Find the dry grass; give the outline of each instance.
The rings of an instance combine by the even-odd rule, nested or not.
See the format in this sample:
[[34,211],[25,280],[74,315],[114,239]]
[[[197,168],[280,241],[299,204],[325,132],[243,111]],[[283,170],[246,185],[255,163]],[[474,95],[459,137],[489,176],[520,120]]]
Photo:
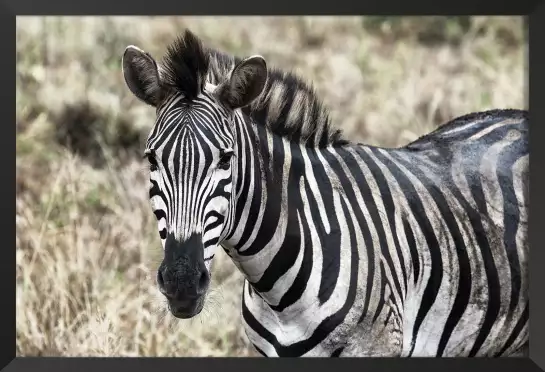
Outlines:
[[147,174],[139,153],[155,116],[153,110],[137,102],[124,86],[119,60],[125,46],[133,43],[158,56],[181,29],[188,27],[210,44],[239,55],[262,54],[271,64],[294,70],[314,84],[340,126],[355,140],[386,146],[402,145],[453,117],[473,111],[494,108],[525,108],[525,40],[521,18],[507,17],[444,18],[388,18],[370,17],[258,18],[73,17],[67,18],[18,18],[17,23],[17,343],[17,355],[108,356],[255,356],[240,326],[240,276],[224,254],[217,255],[213,274],[214,291],[203,314],[192,321],[175,321],[165,311],[164,304],[155,287],[154,278],[161,252],[156,226],[147,199]]

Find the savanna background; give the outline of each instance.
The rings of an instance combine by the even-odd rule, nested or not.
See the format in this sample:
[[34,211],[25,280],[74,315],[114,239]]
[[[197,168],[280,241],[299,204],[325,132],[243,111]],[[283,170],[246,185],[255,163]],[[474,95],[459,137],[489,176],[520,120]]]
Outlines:
[[16,129],[17,133],[16,264],[17,356],[255,356],[241,328],[240,313],[241,276],[223,253],[216,256],[213,273],[213,291],[202,314],[189,321],[176,320],[169,315],[155,285],[155,273],[162,255],[156,224],[147,200],[148,184],[146,164],[141,155],[145,139],[154,121],[154,110],[138,102],[126,88],[119,63],[125,47],[133,43],[159,58],[173,39],[187,26],[208,44],[237,55],[262,54],[271,65],[293,70],[313,84],[337,123],[351,139],[381,146],[401,146],[458,115],[491,108],[525,108],[526,36],[522,17],[366,17],[18,17],[17,22],[17,48]]

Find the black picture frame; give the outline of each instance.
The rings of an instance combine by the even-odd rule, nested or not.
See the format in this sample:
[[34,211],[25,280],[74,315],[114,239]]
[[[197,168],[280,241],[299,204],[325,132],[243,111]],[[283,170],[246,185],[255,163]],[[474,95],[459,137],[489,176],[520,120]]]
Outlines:
[[15,205],[11,197],[15,192],[15,182],[3,179],[1,183],[0,201],[2,236],[0,282],[2,296],[0,336],[4,345],[1,349],[0,368],[7,371],[24,371],[36,369],[42,371],[119,371],[128,370],[134,372],[149,370],[196,370],[201,368],[223,370],[288,370],[334,368],[346,370],[375,370],[404,371],[414,369],[421,371],[445,371],[463,370],[467,372],[489,369],[497,371],[530,371],[545,370],[545,348],[544,321],[541,314],[545,314],[542,285],[545,273],[542,268],[545,252],[540,246],[544,232],[541,221],[545,221],[542,202],[543,169],[540,159],[545,147],[541,145],[538,133],[543,131],[545,126],[544,103],[544,76],[545,57],[543,52],[545,29],[545,5],[543,1],[521,0],[517,1],[479,0],[436,1],[428,0],[383,0],[379,2],[339,0],[328,2],[295,2],[287,0],[259,1],[240,0],[236,2],[217,0],[183,2],[174,0],[157,0],[150,2],[142,0],[120,1],[98,0],[91,1],[55,0],[44,1],[18,0],[4,0],[0,6],[0,44],[3,52],[0,61],[2,108],[6,133],[0,136],[0,150],[3,154],[4,170],[12,170],[9,159],[15,154],[14,127],[7,118],[15,116],[15,61],[9,54],[15,52],[15,31],[16,17],[20,15],[261,15],[352,15],[356,14],[397,15],[526,15],[529,28],[529,71],[527,97],[529,101],[531,129],[530,193],[532,201],[530,207],[530,238],[532,245],[530,264],[530,358],[502,358],[498,359],[476,358],[425,358],[403,359],[371,358],[326,360],[318,359],[210,358],[15,358],[15,246],[10,243],[15,226],[13,215]]

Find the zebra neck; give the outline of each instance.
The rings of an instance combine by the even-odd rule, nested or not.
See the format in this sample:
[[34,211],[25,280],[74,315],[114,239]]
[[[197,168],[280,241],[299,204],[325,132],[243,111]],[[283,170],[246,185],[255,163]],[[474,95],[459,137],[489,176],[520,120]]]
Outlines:
[[[325,210],[322,198],[336,186],[335,180],[323,178],[331,176],[320,161],[324,153],[331,150],[309,148],[272,133],[264,126],[245,120],[237,128],[237,165],[233,172],[233,205],[229,220],[230,231],[223,243],[234,262],[259,294],[269,305],[279,310],[291,305],[297,300],[313,270],[313,250],[319,250],[318,256],[327,256],[325,250],[337,250],[333,256],[338,255],[339,245],[323,246],[315,240],[320,236],[329,233],[339,227],[330,226],[326,214],[334,212]],[[328,297],[328,279],[324,277],[319,285],[320,289],[324,288],[324,294]],[[323,181],[327,189],[321,190]]]

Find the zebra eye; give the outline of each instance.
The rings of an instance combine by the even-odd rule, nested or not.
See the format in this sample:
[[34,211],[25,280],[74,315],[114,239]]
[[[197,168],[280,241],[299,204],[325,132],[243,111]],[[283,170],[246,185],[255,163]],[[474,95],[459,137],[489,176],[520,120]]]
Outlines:
[[230,161],[233,154],[233,150],[222,150],[221,154],[220,155],[220,159],[218,164],[218,168],[223,170],[227,170],[228,169],[230,165]]
[[146,156],[148,160],[150,167],[150,171],[153,172],[157,171],[158,169],[158,165],[156,160],[152,153]]

